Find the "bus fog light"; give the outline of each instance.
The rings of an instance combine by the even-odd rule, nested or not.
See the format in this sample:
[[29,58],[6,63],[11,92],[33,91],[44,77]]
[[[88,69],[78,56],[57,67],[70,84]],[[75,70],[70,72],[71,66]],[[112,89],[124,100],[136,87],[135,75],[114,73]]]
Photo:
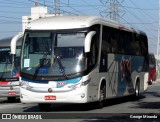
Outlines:
[[81,98],[84,98],[85,96],[85,94],[83,92],[81,95]]

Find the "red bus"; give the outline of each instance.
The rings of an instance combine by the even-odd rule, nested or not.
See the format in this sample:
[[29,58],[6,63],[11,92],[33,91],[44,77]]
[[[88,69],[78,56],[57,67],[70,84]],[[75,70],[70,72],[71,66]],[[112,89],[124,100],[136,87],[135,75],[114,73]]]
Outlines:
[[156,60],[154,54],[149,54],[149,70],[148,83],[150,85],[154,82],[156,81]]

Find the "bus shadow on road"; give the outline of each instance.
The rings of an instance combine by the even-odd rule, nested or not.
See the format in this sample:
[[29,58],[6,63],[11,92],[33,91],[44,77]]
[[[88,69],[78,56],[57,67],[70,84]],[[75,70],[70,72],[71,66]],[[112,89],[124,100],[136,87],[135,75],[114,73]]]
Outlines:
[[131,108],[137,108],[150,109],[160,109],[160,102],[159,101],[157,102],[142,102],[136,103],[136,106],[134,107]]
[[[160,109],[160,99],[160,94],[156,92],[147,92],[147,94],[155,97],[155,99],[158,98],[159,100],[157,101],[158,100],[151,101],[153,100],[149,101],[145,102],[145,101],[136,102],[135,105],[137,105],[131,108],[137,108],[150,109]],[[153,99],[154,99],[154,98],[150,98]]]
[[138,101],[145,98],[145,95],[141,94],[143,95],[141,95],[137,98],[135,98],[132,94],[131,96],[127,96],[123,97],[110,99],[106,100],[105,106],[108,107],[106,106],[110,106],[123,103],[130,102]]
[[156,92],[147,92],[147,94],[152,95],[152,96],[160,98],[160,93]]
[[[51,109],[47,112],[60,112],[64,111],[62,112],[66,111],[65,112],[69,111],[67,112],[82,111],[89,111],[98,109],[94,106],[96,106],[96,103],[92,103],[80,104],[63,104],[53,103]],[[117,98],[109,99],[105,100],[104,107],[105,108],[110,107],[110,106],[123,103],[135,101],[135,99],[133,99],[133,96],[127,96],[125,97]],[[44,112],[40,110],[37,104],[36,106],[26,107],[23,108],[23,112]],[[138,100],[145,98],[145,96],[143,95],[141,95]],[[137,99],[136,100],[137,102]]]

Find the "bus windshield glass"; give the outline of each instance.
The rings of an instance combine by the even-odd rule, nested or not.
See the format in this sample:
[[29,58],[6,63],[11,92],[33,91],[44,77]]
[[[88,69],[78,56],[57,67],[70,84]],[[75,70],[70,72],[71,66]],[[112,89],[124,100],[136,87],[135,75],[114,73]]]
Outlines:
[[10,73],[12,65],[11,63],[13,62],[11,60],[12,58],[10,54],[10,48],[0,48],[0,77],[6,77],[10,76],[11,73]]
[[20,69],[20,52],[21,50],[18,46],[16,50],[16,55],[14,55],[14,62],[13,67],[14,65],[13,70],[13,74],[16,73],[18,73]]
[[54,76],[52,77],[61,76],[65,76],[74,74],[86,70],[86,59],[84,55],[84,43],[86,32],[63,32],[61,31],[58,33],[48,31],[43,32],[39,31],[35,32],[36,31],[32,31],[30,32],[26,32],[24,38],[24,44],[22,50],[22,62],[21,71],[24,73],[35,76]]

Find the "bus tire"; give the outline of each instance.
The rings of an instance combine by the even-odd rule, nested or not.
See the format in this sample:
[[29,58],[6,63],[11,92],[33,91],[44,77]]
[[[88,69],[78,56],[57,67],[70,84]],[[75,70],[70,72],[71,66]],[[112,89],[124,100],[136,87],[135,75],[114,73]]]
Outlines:
[[45,111],[49,111],[51,108],[51,104],[49,103],[39,103],[38,105],[40,109],[40,110]]
[[11,103],[14,103],[16,101],[16,97],[7,97],[7,101]]
[[150,80],[149,82],[148,80],[148,85],[152,85],[152,80]]
[[100,88],[100,95],[99,99],[97,103],[97,108],[99,109],[103,108],[105,99],[106,97],[106,85],[104,84],[102,84]]
[[134,95],[135,99],[138,99],[140,95],[140,83],[141,82],[137,81],[135,87],[135,91]]

